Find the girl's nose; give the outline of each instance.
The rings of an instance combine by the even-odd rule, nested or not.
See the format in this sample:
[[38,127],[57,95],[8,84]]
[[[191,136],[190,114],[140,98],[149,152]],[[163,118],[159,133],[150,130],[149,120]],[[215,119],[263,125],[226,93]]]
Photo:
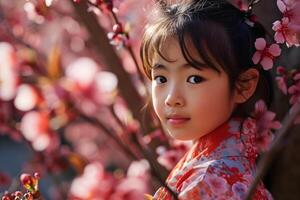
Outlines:
[[178,93],[176,93],[173,91],[171,92],[170,92],[167,96],[165,100],[165,105],[172,107],[180,107],[184,106],[185,102],[183,96]]

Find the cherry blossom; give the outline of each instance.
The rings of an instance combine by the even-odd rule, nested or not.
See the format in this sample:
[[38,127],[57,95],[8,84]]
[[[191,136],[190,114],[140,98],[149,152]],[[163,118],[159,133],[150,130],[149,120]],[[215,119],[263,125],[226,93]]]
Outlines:
[[187,151],[191,145],[190,143],[179,141],[174,141],[174,142],[170,149],[167,149],[167,148],[163,146],[159,146],[156,150],[159,156],[158,155],[157,161],[162,165],[168,169],[172,169],[175,165],[182,157]]
[[23,84],[19,86],[17,90],[17,94],[14,100],[15,107],[22,111],[28,111],[34,108],[37,104],[39,100],[38,94],[37,93],[35,89],[30,85],[26,84]]
[[275,38],[275,40],[279,43],[287,42],[286,43],[288,47],[294,46],[292,45],[299,46],[300,44],[299,42],[300,38],[300,16],[299,12],[300,8],[300,2],[295,0],[277,0],[277,5],[279,9],[283,14],[283,18],[279,21],[274,22],[273,30],[276,31]]
[[47,149],[48,148],[53,148],[57,147],[58,143],[57,139],[54,134],[50,131],[49,123],[49,119],[46,113],[34,111],[31,111],[26,113],[23,117],[21,121],[21,131],[25,138],[32,143],[33,148],[37,151],[43,151]]
[[0,55],[1,59],[0,66],[0,99],[5,100],[5,101],[12,100],[15,96],[17,88],[19,77],[18,79],[17,72],[18,68],[17,67],[16,54],[14,49],[12,45],[8,43],[4,42],[0,42]]
[[263,100],[259,100],[255,105],[254,117],[256,121],[257,125],[257,145],[258,149],[263,151],[267,149],[272,141],[273,137],[273,135],[271,131],[271,129],[278,129],[281,127],[281,123],[279,121],[275,121],[274,119],[276,115],[275,113],[268,110],[266,105],[264,101]]
[[109,199],[110,194],[112,193],[115,181],[113,177],[110,175],[105,173],[104,168],[102,164],[98,162],[95,162],[91,163],[86,166],[82,175],[74,179],[71,186],[70,191],[70,195],[71,195],[69,199],[73,200],[78,199],[76,200],[93,199]]
[[139,160],[141,161],[136,161],[132,162],[127,171],[127,177],[120,182],[111,198],[113,200],[123,200],[127,199],[134,200],[144,199],[144,194],[151,192],[149,191],[148,182],[150,177],[149,174],[149,167],[150,169],[149,163],[145,160]]
[[48,7],[50,7],[52,4],[54,0],[45,0],[45,5]]
[[281,54],[281,50],[279,46],[280,45],[275,44],[269,45],[267,47],[267,44],[264,38],[257,38],[255,42],[255,46],[257,50],[253,56],[253,58],[252,59],[254,64],[256,64],[260,63],[265,70],[268,70],[272,68],[273,66],[273,62],[274,58],[279,56]]
[[273,23],[273,27],[272,28],[275,32],[274,38],[277,43],[282,43],[286,42],[287,46],[289,47],[293,45],[298,46],[299,46],[299,39],[297,34],[291,27],[291,25],[289,19],[286,17],[285,17],[280,20],[280,21],[278,20]]
[[103,165],[98,162],[94,162],[89,164],[85,167],[84,172],[81,176],[77,177],[73,182],[71,186],[71,195],[69,199],[85,200],[86,199],[101,199],[124,200],[129,199],[136,200],[143,199],[145,193],[149,192],[148,184],[149,176],[148,172],[149,164],[144,160],[136,161],[131,164],[128,169],[126,177],[118,179],[105,171]]
[[98,71],[98,66],[96,62],[89,58],[85,57],[81,57],[72,62],[71,64],[67,66],[66,71],[66,76],[69,80],[73,81],[75,88],[74,88],[76,91],[76,85],[78,89],[83,90],[89,88],[93,82],[95,78],[95,76]]
[[111,105],[114,101],[116,97],[117,93],[117,88],[118,80],[116,76],[113,73],[105,71],[100,71],[102,72],[98,72],[95,76],[94,83],[95,88],[94,99],[99,103],[107,105]]

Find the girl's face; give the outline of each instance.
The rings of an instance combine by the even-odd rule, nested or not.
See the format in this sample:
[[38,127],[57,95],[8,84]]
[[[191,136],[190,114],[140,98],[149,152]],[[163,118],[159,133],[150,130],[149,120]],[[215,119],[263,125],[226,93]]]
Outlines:
[[[234,96],[230,90],[228,77],[226,73],[220,68],[221,73],[209,68],[199,70],[192,67],[186,61],[181,52],[178,41],[173,38],[168,38],[161,49],[162,54],[171,62],[168,62],[157,54],[153,58],[151,74],[152,78],[152,97],[154,109],[160,120],[165,131],[167,131],[170,135],[176,139],[185,140],[192,140],[197,139],[209,133],[226,121],[228,120],[235,106],[235,101]],[[191,49],[192,55],[197,55],[195,50]],[[199,55],[197,58],[201,61]]]

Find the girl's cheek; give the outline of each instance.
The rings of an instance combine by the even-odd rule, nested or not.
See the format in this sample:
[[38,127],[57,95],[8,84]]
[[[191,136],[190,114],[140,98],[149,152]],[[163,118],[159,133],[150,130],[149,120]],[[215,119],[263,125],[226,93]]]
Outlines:
[[162,109],[164,105],[163,96],[162,91],[157,88],[153,90],[152,91],[152,101],[154,110],[156,114],[160,119],[160,114],[161,116]]

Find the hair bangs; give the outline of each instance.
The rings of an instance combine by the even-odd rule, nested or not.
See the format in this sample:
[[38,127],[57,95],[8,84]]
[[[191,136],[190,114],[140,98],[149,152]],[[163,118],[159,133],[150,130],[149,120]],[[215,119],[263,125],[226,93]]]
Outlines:
[[174,30],[170,24],[168,23],[160,23],[162,24],[150,25],[148,26],[144,34],[143,41],[141,45],[141,49],[140,53],[143,64],[144,71],[148,78],[152,79],[151,78],[152,61],[155,54],[157,54],[164,59],[168,61],[170,61],[165,57],[161,51],[163,45],[165,40],[170,37],[172,37],[176,34]]

